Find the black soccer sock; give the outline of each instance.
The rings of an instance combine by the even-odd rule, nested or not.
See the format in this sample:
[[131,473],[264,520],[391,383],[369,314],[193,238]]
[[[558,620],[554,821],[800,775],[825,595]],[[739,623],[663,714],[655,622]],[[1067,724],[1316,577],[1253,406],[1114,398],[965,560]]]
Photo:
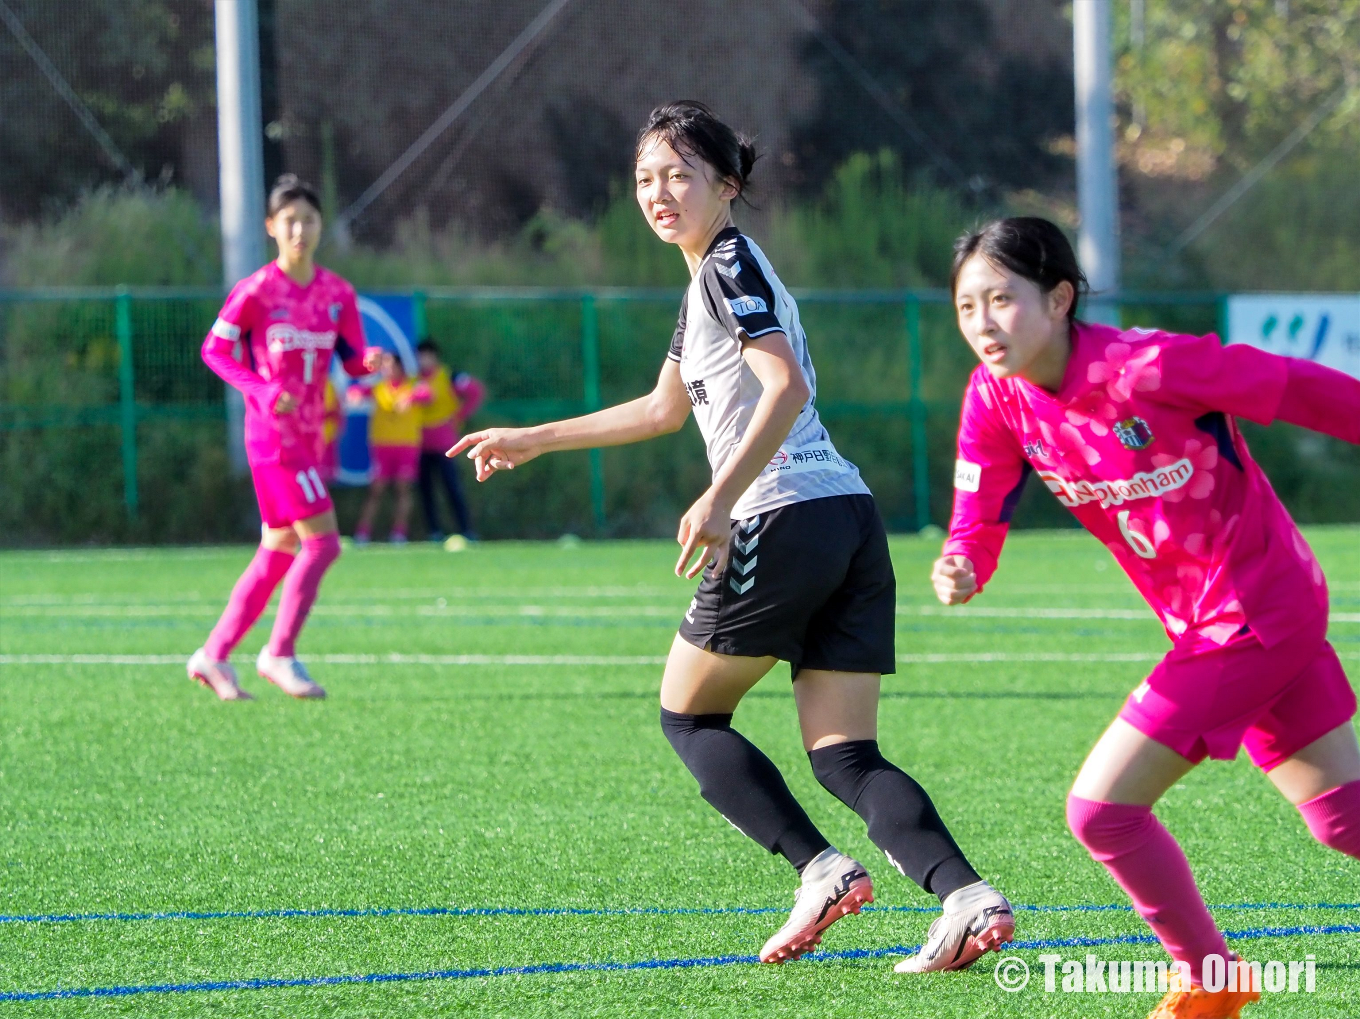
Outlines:
[[701,795],[735,827],[769,851],[783,855],[800,873],[807,864],[830,846],[792,794],[776,766],[757,747],[731,727],[732,714],[690,715],[661,710],[661,727],[675,751],[699,783]]
[[957,889],[981,880],[954,841],[925,790],[917,782],[881,755],[876,739],[844,742],[808,752],[815,776],[824,787],[853,810],[867,823],[869,837],[902,873],[942,900]]

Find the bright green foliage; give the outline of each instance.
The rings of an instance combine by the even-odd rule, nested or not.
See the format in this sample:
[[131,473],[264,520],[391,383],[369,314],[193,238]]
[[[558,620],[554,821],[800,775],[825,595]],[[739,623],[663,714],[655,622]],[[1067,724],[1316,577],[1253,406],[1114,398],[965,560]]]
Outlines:
[[1143,0],[1143,39],[1139,45],[1133,3],[1116,4],[1118,57],[1117,90],[1126,114],[1137,110],[1158,137],[1175,137],[1229,159],[1243,169],[1275,145],[1323,101],[1349,82],[1351,96],[1318,130],[1319,138],[1355,145],[1360,139],[1360,90],[1360,0]]
[[[200,642],[250,552],[247,547],[5,554],[0,560],[0,787],[5,865],[0,914],[459,907],[618,909],[788,907],[794,874],[741,836],[703,802],[656,725],[659,665],[327,663],[325,654],[663,656],[694,585],[669,575],[674,545],[657,543],[487,544],[455,557],[431,547],[349,549],[328,579],[299,649],[332,694],[324,703],[290,702],[249,669],[270,619],[248,638],[238,660],[255,703],[221,704],[186,679],[179,660]],[[892,542],[899,580],[898,655],[915,656],[884,682],[880,737],[886,753],[923,782],[976,865],[1021,905],[1123,904],[1122,893],[1064,830],[1063,797],[1087,749],[1167,642],[1105,550],[1081,533],[1015,535],[979,608],[1013,608],[1012,615],[934,614],[925,574],[938,546],[912,538]],[[264,918],[0,924],[0,991],[752,954],[780,920],[779,914],[700,914]],[[742,964],[680,970],[572,974],[0,1004],[13,1016],[592,1016],[1107,1017],[1142,1019],[1156,995],[1044,995],[1037,981],[1016,996],[995,987],[991,956],[963,975],[894,977],[888,957],[764,967]],[[1204,765],[1171,790],[1157,812],[1185,846],[1210,904],[1360,902],[1360,865],[1314,844],[1295,812],[1242,760]],[[895,873],[866,839],[862,823],[816,785],[800,745],[786,670],[781,665],[746,700],[736,724],[772,756],[829,839],[870,866],[880,907],[931,907],[931,899]],[[1360,954],[1353,934],[1239,940],[1249,959],[1318,959],[1318,994],[1278,995],[1247,1011],[1247,1019],[1349,1017],[1360,989]],[[1308,532],[1333,586],[1333,641],[1353,676],[1360,663],[1360,531],[1317,527]],[[876,909],[831,928],[827,951],[917,945],[932,914]],[[1130,912],[1020,912],[1021,939],[1115,937],[1146,932]],[[1356,923],[1356,908],[1217,909],[1225,929]],[[16,664],[15,655],[167,655],[165,665]],[[1110,959],[1159,959],[1155,945],[1090,948]],[[1038,971],[1037,949],[1016,952]]]
[[[1348,147],[1306,150],[1280,165],[1192,247],[1197,266],[1214,287],[1230,290],[1353,292],[1360,289],[1360,141]],[[1360,120],[1360,107],[1353,118]]]
[[[420,213],[400,225],[388,250],[357,247],[342,251],[325,238],[318,259],[362,287],[393,288],[446,285],[683,286],[689,278],[681,253],[654,237],[629,187],[622,184],[592,224],[548,210],[539,211],[517,235],[501,242],[478,241],[452,227],[434,232]],[[836,174],[822,199],[806,205],[749,212],[739,204],[734,210],[738,222],[754,232],[790,285],[842,288],[939,286],[946,282],[952,241],[971,221],[969,213],[950,191],[907,178],[891,152],[852,156]],[[220,281],[218,227],[184,191],[139,188],[96,190],[58,219],[11,229],[6,261],[10,284],[17,286],[120,284],[216,284]]]
[[[1116,93],[1120,127],[1120,156],[1130,188],[1125,192],[1125,284],[1146,289],[1200,287],[1229,291],[1254,290],[1346,291],[1360,289],[1360,210],[1355,184],[1360,127],[1360,0],[1132,0],[1116,5]],[[1164,248],[1214,201],[1324,107],[1331,109],[1307,136],[1177,258],[1167,259]]]
[[47,222],[21,225],[8,231],[6,259],[7,283],[15,287],[141,285],[220,285],[220,238],[215,220],[207,216],[188,193],[172,188],[158,190],[145,187],[103,187],[85,195],[62,216]]
[[908,180],[896,155],[886,149],[873,156],[864,152],[852,156],[835,172],[820,202],[794,208],[775,221],[771,243],[789,280],[805,285],[848,289],[940,287],[947,283],[954,239],[976,219],[953,192],[930,184],[926,179]]

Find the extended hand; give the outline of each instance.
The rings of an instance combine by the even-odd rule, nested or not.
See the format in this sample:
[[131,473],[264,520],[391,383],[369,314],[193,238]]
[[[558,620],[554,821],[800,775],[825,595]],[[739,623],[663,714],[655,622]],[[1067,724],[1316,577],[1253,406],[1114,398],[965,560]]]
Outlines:
[[498,470],[510,470],[540,455],[542,451],[540,444],[533,438],[533,430],[525,428],[490,428],[465,435],[444,454],[451,458],[465,451],[468,458],[475,461],[477,481],[484,481]]
[[[701,497],[681,518],[677,538],[683,549],[675,568],[675,575],[693,579],[711,562],[715,573],[722,572],[727,562],[731,532],[731,507],[717,504],[710,492]],[[701,547],[704,553],[690,566],[690,561]]]
[[365,369],[369,372],[375,372],[381,367],[384,356],[387,352],[386,349],[380,346],[367,346],[363,353],[362,362]]
[[978,590],[977,578],[972,561],[966,557],[958,555],[943,556],[935,562],[932,572],[931,579],[939,600],[946,605],[957,605],[967,602]]

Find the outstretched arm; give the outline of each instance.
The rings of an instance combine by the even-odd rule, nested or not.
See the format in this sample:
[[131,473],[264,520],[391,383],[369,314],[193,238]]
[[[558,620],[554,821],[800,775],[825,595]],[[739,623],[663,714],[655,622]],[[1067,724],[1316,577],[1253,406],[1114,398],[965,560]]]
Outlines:
[[587,415],[525,428],[492,428],[479,430],[463,436],[445,455],[452,457],[464,452],[476,463],[477,481],[484,481],[497,471],[511,469],[548,452],[629,444],[679,430],[689,413],[690,404],[676,363],[668,360],[663,366],[655,388],[646,396]]
[[1222,345],[1213,334],[1168,344],[1161,354],[1160,385],[1168,397],[1192,409],[1217,410],[1262,424],[1280,420],[1360,445],[1360,379],[1308,360],[1277,355],[1245,344]]
[[1338,438],[1360,445],[1360,380],[1342,372],[1302,359],[1288,358],[1287,377],[1276,415],[1278,419]]

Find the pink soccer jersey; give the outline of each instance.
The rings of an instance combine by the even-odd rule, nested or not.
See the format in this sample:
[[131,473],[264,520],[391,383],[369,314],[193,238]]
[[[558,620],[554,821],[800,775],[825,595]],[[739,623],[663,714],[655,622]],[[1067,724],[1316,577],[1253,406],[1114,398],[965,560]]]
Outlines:
[[1061,389],[1054,394],[1018,378],[997,379],[982,365],[974,371],[964,397],[958,444],[954,512],[944,554],[971,558],[981,585],[994,574],[1012,513],[1031,469],[1112,553],[1159,616],[1173,641],[1193,630],[1221,645],[1247,624],[1269,648],[1329,605],[1325,579],[1314,555],[1249,452],[1235,417],[1266,424],[1279,419],[1360,444],[1360,380],[1311,362],[1274,355],[1246,346],[1222,346],[1216,336],[1196,337],[1078,324],[1073,333],[1073,351]]
[[[272,262],[235,285],[204,343],[201,356],[213,371],[246,396],[245,443],[250,465],[319,466],[324,448],[325,384],[333,351],[339,354],[349,375],[363,375],[364,336],[354,289],[338,275],[318,266],[312,282],[303,288]],[[299,403],[290,414],[276,414],[273,409],[283,391],[292,394]]]

